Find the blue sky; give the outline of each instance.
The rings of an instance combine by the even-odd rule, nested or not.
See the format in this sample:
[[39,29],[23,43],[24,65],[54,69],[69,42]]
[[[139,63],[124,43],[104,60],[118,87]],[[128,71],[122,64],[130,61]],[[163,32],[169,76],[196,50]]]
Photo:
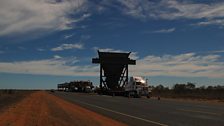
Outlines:
[[169,86],[178,83],[195,82],[197,86],[208,85],[224,85],[224,2],[221,0],[110,0],[39,0],[1,0],[0,6],[0,88],[25,88],[29,89],[36,88],[40,89],[51,88],[56,88],[56,84],[67,81],[78,80],[90,80],[97,84],[99,83],[99,66],[91,63],[91,58],[96,57],[98,49],[102,51],[123,52],[132,52],[131,58],[138,60],[136,66],[130,66],[130,75],[143,76],[148,78],[151,85],[163,84]]

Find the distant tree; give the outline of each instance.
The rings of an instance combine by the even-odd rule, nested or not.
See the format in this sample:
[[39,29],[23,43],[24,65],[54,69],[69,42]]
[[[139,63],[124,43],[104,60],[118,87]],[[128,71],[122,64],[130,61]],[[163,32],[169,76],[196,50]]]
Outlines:
[[186,84],[175,84],[173,88],[174,92],[177,93],[185,93],[186,91]]
[[149,88],[154,89],[156,88],[152,85],[150,86],[149,87]]
[[224,86],[216,85],[218,86],[215,86],[216,91],[224,91]]
[[208,85],[207,90],[213,90],[215,88],[213,86],[209,86]]
[[200,88],[199,86],[199,90],[205,90],[207,88],[205,86],[201,86]]
[[207,92],[209,93],[213,91],[214,89],[214,87],[212,86],[208,86],[206,89]]
[[164,90],[164,86],[160,84],[161,85],[156,86],[155,89],[158,90]]
[[195,85],[194,83],[188,82],[187,83],[186,88],[190,90],[194,90],[196,86]]

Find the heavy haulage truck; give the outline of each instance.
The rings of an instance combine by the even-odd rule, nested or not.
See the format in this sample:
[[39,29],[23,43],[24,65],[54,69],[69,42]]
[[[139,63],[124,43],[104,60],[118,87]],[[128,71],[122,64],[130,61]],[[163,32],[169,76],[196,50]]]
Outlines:
[[130,59],[129,56],[132,52],[127,53],[115,52],[102,52],[98,51],[99,58],[93,58],[91,63],[100,64],[100,83],[99,88],[97,92],[100,94],[113,95],[122,95],[130,97],[132,96],[137,97],[145,96],[150,97],[151,91],[148,86],[146,81],[143,78],[139,77],[130,77],[130,80],[128,81],[129,76],[128,75],[128,65],[134,65],[136,64],[136,60]]
[[73,92],[83,92],[88,93],[92,92],[93,87],[94,87],[92,83],[93,82],[87,81],[79,81],[75,80],[77,81],[72,81],[68,83],[69,82],[61,83],[63,84],[58,84],[58,91]]
[[149,87],[146,80],[145,81],[142,77],[138,77],[135,76],[131,77],[130,76],[129,82],[125,85],[124,89],[125,93],[125,96],[129,97],[133,96],[131,97],[137,97],[146,96],[148,98],[152,97],[151,96],[151,88],[149,88]]

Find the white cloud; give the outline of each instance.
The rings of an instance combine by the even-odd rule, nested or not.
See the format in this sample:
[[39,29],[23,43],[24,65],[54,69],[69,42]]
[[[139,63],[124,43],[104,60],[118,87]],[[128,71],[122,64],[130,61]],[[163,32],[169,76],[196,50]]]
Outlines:
[[[125,14],[136,18],[145,20],[150,19],[164,19],[168,20],[183,19],[204,19],[197,24],[203,26],[212,24],[219,25],[224,25],[224,2],[202,3],[195,2],[189,1],[165,0],[154,1],[144,0],[119,0],[111,2],[112,1],[104,1],[99,5],[90,3],[95,3],[87,0],[60,0],[62,1],[54,0],[1,0],[0,5],[0,18],[1,16],[0,24],[0,36],[7,35],[11,35],[28,33],[35,32],[51,31],[64,30],[74,28],[77,22],[81,22],[92,15],[89,13],[83,13],[90,9],[105,8],[109,8],[109,6],[114,6],[115,10],[117,8]],[[90,8],[90,4],[92,5]]]
[[[81,17],[75,15],[82,13],[86,8],[87,4],[86,0],[63,0],[59,2],[56,2],[56,0],[1,0],[0,3],[0,18],[1,16],[0,25],[0,36],[5,35],[20,34],[30,32],[44,31],[44,30],[48,31],[63,30],[73,28],[73,23],[76,23],[83,20],[89,16],[91,15],[87,14],[83,14]],[[72,15],[77,18],[72,18],[71,15]]]
[[98,67],[98,66],[89,65],[83,66],[78,66],[74,64],[78,62],[78,61],[76,57],[72,57],[64,58],[56,56],[53,56],[55,57],[51,59],[37,60],[29,61],[9,62],[0,62],[0,72],[11,73],[33,74],[48,75],[60,75],[67,76],[65,75],[74,76],[80,75],[87,76],[93,76],[97,75]]
[[150,76],[172,76],[193,77],[200,77],[219,78],[223,78],[224,76],[224,63],[219,60],[222,57],[218,55],[197,55],[194,53],[186,53],[188,54],[172,55],[156,56],[150,55],[152,56],[147,56],[137,61],[137,65],[135,66],[131,66],[131,73],[135,75]]
[[224,53],[224,50],[217,50],[215,51],[211,51],[211,53]]
[[134,17],[143,19],[148,17],[149,12],[150,14],[151,2],[147,0],[138,0],[140,1],[134,0],[118,0],[118,2],[119,2],[124,6],[122,7],[121,7],[123,11],[124,14],[130,15]]
[[143,0],[139,1],[131,0],[118,0],[125,8],[123,9],[124,13],[125,13],[132,16],[141,17],[150,17],[168,19],[186,18],[195,19],[204,18],[208,18],[223,17],[224,15],[224,2],[216,2],[211,4],[201,3],[195,3],[187,1],[178,2],[177,0],[169,0],[153,1]]
[[74,34],[68,34],[70,35],[65,35],[64,38],[67,39],[71,38]]
[[72,49],[83,49],[83,44],[63,44],[59,46],[51,49],[51,51],[60,51]]
[[[112,48],[101,48],[101,49],[98,49],[100,52],[117,52],[117,53],[124,52],[125,51],[113,49]],[[126,52],[126,51],[125,52]]]
[[205,21],[204,21],[194,24],[195,25],[201,26],[214,25],[224,26],[224,19],[213,19]]
[[173,28],[169,28],[171,29],[163,29],[155,31],[152,32],[154,33],[170,33],[175,31],[177,29]]
[[58,55],[54,55],[54,59],[61,59],[62,57]]
[[75,22],[80,22],[91,16],[91,14],[89,13],[85,13],[87,14],[84,14],[79,18],[72,21],[74,22],[77,23]]
[[[149,76],[171,76],[192,77],[199,77],[220,78],[224,78],[224,62],[219,59],[223,58],[219,55],[198,55],[194,53],[185,53],[187,54],[173,55],[169,55],[157,56],[151,55],[138,59],[136,65],[130,65],[129,68],[130,75]],[[49,59],[37,60],[28,61],[8,62],[0,62],[0,72],[11,73],[35,74],[50,75],[60,75],[67,76],[65,75],[74,76],[80,75],[87,76],[97,76],[99,73],[99,66],[90,64],[91,65],[77,65],[77,62],[81,62],[75,57],[70,57],[64,58],[55,54],[54,58]]]
[[138,0],[140,1],[134,0],[117,0],[124,6],[120,7],[120,8],[124,14],[140,19],[164,19],[168,20],[183,19],[203,19],[207,20],[207,21],[199,23],[199,25],[208,25],[210,24],[223,25],[224,13],[224,2],[203,3],[198,3],[190,1],[186,1],[168,0],[153,1],[145,0]]

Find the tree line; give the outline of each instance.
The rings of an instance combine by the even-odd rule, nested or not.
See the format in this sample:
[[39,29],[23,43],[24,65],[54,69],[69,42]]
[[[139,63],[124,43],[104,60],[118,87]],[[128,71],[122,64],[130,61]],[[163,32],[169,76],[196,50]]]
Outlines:
[[152,86],[152,89],[153,95],[158,96],[158,95],[164,97],[169,97],[176,98],[180,97],[187,98],[193,98],[210,99],[224,99],[224,86],[219,85],[211,86],[204,86],[196,87],[196,84],[194,83],[189,82],[185,84],[184,83],[180,83],[174,84],[172,88],[169,88],[162,85],[161,84],[157,86]]

